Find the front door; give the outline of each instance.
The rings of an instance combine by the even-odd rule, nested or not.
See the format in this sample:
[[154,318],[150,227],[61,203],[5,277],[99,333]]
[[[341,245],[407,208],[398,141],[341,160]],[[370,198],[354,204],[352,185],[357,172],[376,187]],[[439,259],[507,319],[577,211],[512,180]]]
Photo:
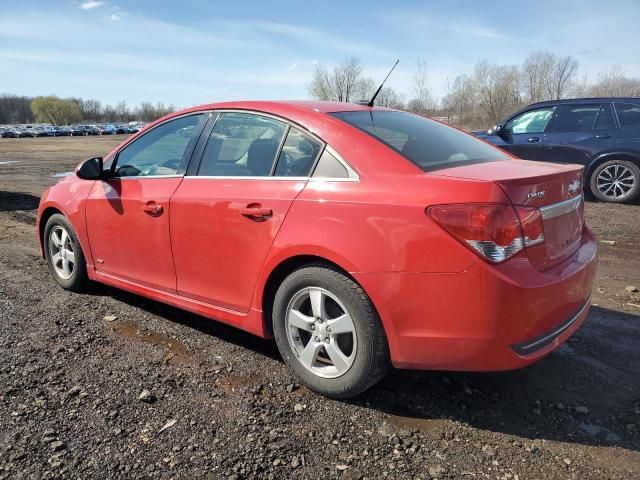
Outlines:
[[86,221],[91,251],[97,272],[166,291],[176,292],[176,280],[170,241],[170,199],[182,180],[185,166],[202,123],[207,115],[197,114],[170,120],[152,129],[125,146],[116,156],[110,167],[110,178],[95,183],[86,202]]
[[498,145],[517,157],[528,160],[537,160],[540,156],[546,128],[552,117],[555,107],[546,107],[527,111],[507,121],[501,129],[498,134],[505,143]]
[[179,294],[236,311],[245,312],[249,310],[258,275],[274,239],[282,224],[293,201],[303,189],[315,161],[322,149],[321,143],[305,133],[279,120],[257,114],[228,112],[220,114],[204,149],[199,167],[193,176],[186,176],[171,199],[171,234]]

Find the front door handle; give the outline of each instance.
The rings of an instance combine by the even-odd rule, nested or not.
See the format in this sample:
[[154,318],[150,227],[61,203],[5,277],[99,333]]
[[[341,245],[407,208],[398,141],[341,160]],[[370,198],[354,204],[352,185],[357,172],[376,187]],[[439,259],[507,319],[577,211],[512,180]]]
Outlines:
[[611,135],[607,134],[600,134],[595,136],[596,139],[607,139],[611,138]]
[[162,205],[157,204],[153,201],[150,201],[148,202],[142,206],[142,210],[146,213],[153,216],[157,216],[163,213],[163,209]]
[[263,221],[267,219],[273,215],[273,211],[267,208],[263,208],[260,204],[256,203],[252,203],[245,206],[243,205],[231,205],[231,208],[238,211],[242,215],[249,219],[259,221]]
[[530,143],[536,143],[540,142],[540,137],[531,137],[526,140]]

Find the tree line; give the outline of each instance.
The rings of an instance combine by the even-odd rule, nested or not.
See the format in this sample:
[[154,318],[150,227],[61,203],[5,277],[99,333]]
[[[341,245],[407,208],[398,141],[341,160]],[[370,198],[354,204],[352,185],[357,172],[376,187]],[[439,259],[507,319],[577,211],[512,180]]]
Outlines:
[[54,96],[45,96],[33,97],[3,94],[0,97],[0,124],[49,123],[56,125],[65,125],[84,122],[89,123],[104,123],[127,122],[137,120],[149,122],[175,111],[175,106],[159,103],[143,102],[131,108],[124,100],[114,105],[104,104],[97,100],[77,98],[61,98]]
[[[428,82],[427,62],[421,59],[416,66],[410,93],[397,92],[390,87],[384,87],[375,101],[377,105],[405,110],[422,115],[444,117],[449,123],[466,128],[474,128],[491,126],[509,114],[531,103],[548,100],[576,97],[619,96],[640,97],[640,78],[626,76],[618,66],[602,70],[591,80],[586,73],[580,76],[578,61],[571,56],[559,56],[549,52],[533,52],[519,65],[503,65],[490,63],[486,60],[479,61],[470,73],[462,73],[447,81],[445,96],[439,99],[432,95]],[[353,58],[330,69],[320,64],[316,65],[308,88],[310,96],[316,99],[351,102],[370,98],[377,87],[373,79],[363,76],[363,67],[359,59]]]

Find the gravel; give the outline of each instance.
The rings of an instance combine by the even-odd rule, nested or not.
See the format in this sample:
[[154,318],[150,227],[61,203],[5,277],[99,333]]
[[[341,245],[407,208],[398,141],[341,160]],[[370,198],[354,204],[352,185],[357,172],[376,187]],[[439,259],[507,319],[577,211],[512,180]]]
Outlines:
[[[545,360],[529,368],[512,372],[476,374],[445,372],[392,371],[378,386],[352,401],[332,401],[301,387],[279,358],[274,343],[140,297],[97,285],[85,295],[64,292],[54,283],[38,253],[33,231],[33,215],[14,215],[14,210],[28,211],[37,186],[47,184],[50,172],[70,170],[71,162],[59,156],[55,166],[50,161],[56,154],[42,155],[29,164],[30,152],[46,148],[46,138],[0,142],[0,160],[21,159],[0,174],[0,457],[0,479],[174,479],[189,478],[214,479],[513,479],[640,479],[640,347],[640,323],[637,311],[624,305],[640,301],[624,287],[637,282],[640,237],[636,230],[638,206],[587,204],[588,223],[616,241],[616,245],[601,245],[601,260],[593,306],[585,325],[573,338]],[[31,151],[12,153],[17,146],[29,143]],[[3,190],[12,192],[11,204],[3,203]],[[76,137],[57,141],[93,142]]]

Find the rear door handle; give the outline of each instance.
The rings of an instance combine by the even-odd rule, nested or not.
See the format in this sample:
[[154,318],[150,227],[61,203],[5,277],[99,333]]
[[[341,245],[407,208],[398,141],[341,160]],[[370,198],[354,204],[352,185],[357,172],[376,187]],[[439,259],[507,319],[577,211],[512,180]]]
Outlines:
[[231,205],[231,208],[238,211],[242,215],[250,219],[255,220],[263,221],[267,219],[273,215],[272,209],[264,208],[259,204],[255,203],[252,203],[245,206],[241,205]]
[[531,137],[526,140],[530,143],[536,143],[540,142],[540,137]]
[[157,216],[163,213],[163,209],[162,205],[157,204],[153,201],[149,201],[149,202],[142,206],[142,210],[146,213],[153,216]]
[[600,134],[595,136],[596,139],[607,139],[611,138],[611,135],[607,134]]

